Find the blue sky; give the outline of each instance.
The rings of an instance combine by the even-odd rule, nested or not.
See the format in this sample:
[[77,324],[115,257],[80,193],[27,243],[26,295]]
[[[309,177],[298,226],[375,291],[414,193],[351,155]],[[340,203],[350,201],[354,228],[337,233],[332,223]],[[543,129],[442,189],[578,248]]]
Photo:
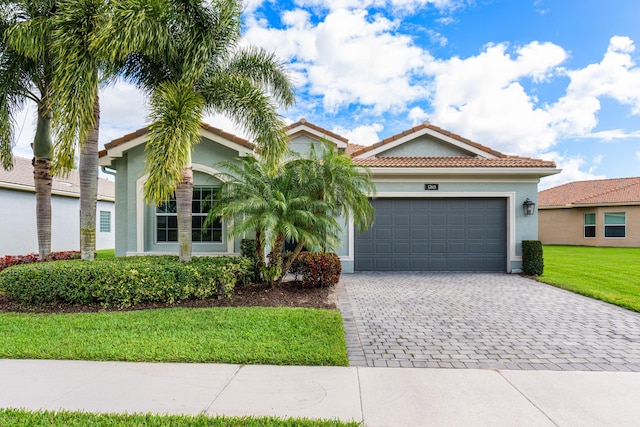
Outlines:
[[[575,180],[637,176],[640,159],[640,36],[640,2],[633,0],[304,0],[287,1],[247,0],[244,16],[245,41],[272,51],[288,64],[297,92],[297,106],[281,113],[289,123],[303,118],[366,146],[427,120],[434,124],[506,153],[555,160],[564,173],[543,179],[541,188]],[[147,125],[145,100],[130,85],[120,82],[102,90],[101,143]],[[28,156],[29,127],[34,111],[24,111],[21,142],[15,153]],[[243,134],[224,117],[207,117],[206,122],[232,132]]]

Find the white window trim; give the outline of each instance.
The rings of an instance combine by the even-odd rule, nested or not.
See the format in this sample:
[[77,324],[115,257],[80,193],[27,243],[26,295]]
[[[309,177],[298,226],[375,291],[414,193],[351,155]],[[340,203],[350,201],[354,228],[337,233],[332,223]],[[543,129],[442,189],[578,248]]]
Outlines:
[[[145,174],[136,181],[136,252],[132,253],[128,252],[126,255],[145,254],[144,245],[145,238],[144,215],[146,204],[144,200],[144,185],[149,178],[149,174]],[[201,172],[215,177],[224,181],[223,176],[218,176],[222,172],[206,165],[196,164],[192,164],[193,171]],[[215,255],[238,255],[234,250],[234,240],[226,233],[227,236],[225,252],[219,253],[198,253],[198,255],[206,256]],[[223,224],[223,233],[225,228]]]
[[[159,241],[157,233],[158,231],[157,220],[158,216],[163,216],[167,217],[172,216],[175,214],[162,213],[158,213],[157,210],[154,213],[155,220],[154,221],[154,228],[153,232],[154,242],[155,245],[166,245],[175,244],[178,242],[170,241]],[[191,245],[210,245],[212,244],[217,245],[224,244],[222,237],[220,241],[193,241]],[[196,186],[194,184],[194,189],[199,188],[203,188],[214,189],[218,187],[210,185]],[[196,216],[206,217],[206,214],[200,213],[192,213],[192,217],[198,215]],[[221,230],[224,236],[225,229],[224,224],[225,223],[221,222]],[[177,213],[175,215],[177,218]]]
[[[507,202],[507,272],[511,273],[511,262],[522,262],[522,256],[516,255],[516,231],[515,227],[516,221],[516,208],[515,204],[516,192],[439,192],[436,194],[432,194],[421,192],[379,192],[375,194],[375,198],[505,198]],[[353,220],[349,219],[349,244],[348,255],[339,257],[343,261],[355,261],[355,233]]]
[[[626,212],[604,212],[603,215],[603,237],[606,239],[618,239],[618,240],[627,238]],[[625,236],[623,237],[607,237],[606,234],[606,230],[607,226],[612,227],[616,227],[616,226],[620,227],[623,226],[624,228]],[[606,215],[609,214],[622,214],[624,215],[625,223],[623,224],[613,224],[607,225],[606,222]]]
[[[591,213],[587,214],[583,214],[583,238],[586,239],[596,239],[597,237],[597,214],[595,213]],[[585,224],[585,219],[586,215],[594,215],[595,221],[594,225],[589,225]],[[588,227],[593,227],[595,228],[595,232],[593,237],[587,237],[586,234],[586,227],[590,226]]]

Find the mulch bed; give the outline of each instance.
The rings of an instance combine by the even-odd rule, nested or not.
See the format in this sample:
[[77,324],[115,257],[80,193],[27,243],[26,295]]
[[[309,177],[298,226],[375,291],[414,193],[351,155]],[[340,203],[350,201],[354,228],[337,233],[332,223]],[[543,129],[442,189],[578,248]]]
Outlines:
[[326,309],[337,309],[337,304],[335,294],[335,288],[298,288],[289,283],[284,282],[280,287],[271,288],[265,284],[253,285],[235,290],[231,299],[224,299],[193,300],[171,305],[167,304],[146,304],[124,309],[107,309],[97,306],[64,306],[42,307],[35,308],[22,306],[0,295],[0,312],[45,313],[70,313],[141,310],[182,307],[191,308],[218,307],[296,307]]

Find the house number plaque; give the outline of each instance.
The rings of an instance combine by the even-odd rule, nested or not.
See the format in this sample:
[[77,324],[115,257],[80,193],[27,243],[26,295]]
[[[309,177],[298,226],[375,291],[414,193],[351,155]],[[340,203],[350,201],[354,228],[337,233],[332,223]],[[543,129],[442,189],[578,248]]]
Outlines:
[[439,184],[425,184],[425,188],[424,189],[428,191],[437,191],[439,188]]

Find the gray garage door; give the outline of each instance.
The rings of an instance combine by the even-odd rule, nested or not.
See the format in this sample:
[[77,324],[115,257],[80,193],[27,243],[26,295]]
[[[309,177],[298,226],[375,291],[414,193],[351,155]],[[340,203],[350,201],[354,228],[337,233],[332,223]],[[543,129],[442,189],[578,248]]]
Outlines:
[[506,198],[413,199],[390,198],[373,200],[372,203],[376,211],[375,225],[355,238],[355,271],[506,271]]

